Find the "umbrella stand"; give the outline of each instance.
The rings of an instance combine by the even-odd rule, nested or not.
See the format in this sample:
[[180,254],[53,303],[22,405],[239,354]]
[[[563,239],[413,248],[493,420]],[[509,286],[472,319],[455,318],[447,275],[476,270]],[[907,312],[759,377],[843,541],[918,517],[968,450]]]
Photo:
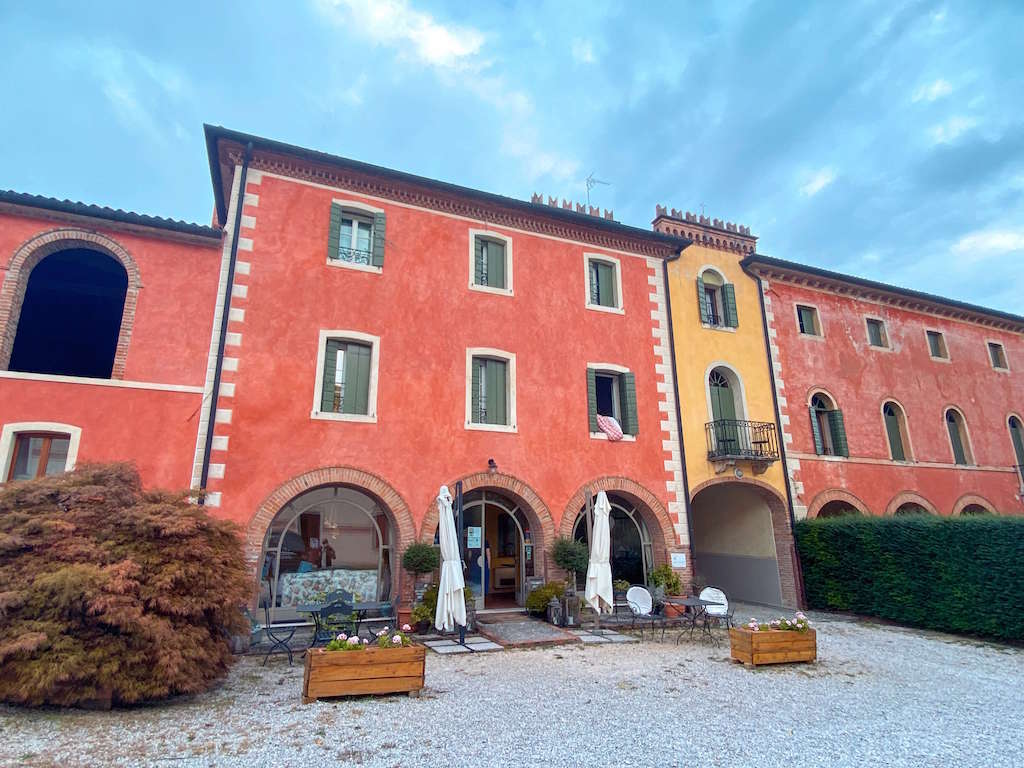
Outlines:
[[[457,538],[459,545],[460,562],[465,563],[466,552],[463,546],[463,538],[462,534],[463,530],[463,484],[461,480],[456,482],[455,501],[455,513]],[[466,648],[465,637],[465,625],[458,625],[459,635],[459,644]]]

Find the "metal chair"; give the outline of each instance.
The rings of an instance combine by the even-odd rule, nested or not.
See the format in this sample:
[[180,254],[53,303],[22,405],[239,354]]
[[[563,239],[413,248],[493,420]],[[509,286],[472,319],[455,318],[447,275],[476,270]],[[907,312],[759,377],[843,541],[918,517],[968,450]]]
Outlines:
[[265,666],[269,657],[279,648],[287,653],[290,667],[293,663],[293,652],[288,644],[296,632],[296,627],[276,627],[271,623],[269,606],[265,601],[261,601],[264,612],[264,623],[259,622],[246,606],[242,610],[250,622],[252,637],[256,639],[261,632],[265,634],[267,641],[272,644],[264,657],[262,665]]
[[643,637],[645,623],[650,623],[653,637],[654,626],[660,623],[662,631],[662,640],[664,640],[665,626],[666,626],[665,617],[659,615],[654,612],[654,602],[650,593],[645,587],[634,585],[627,590],[626,599],[632,614],[632,622],[631,627],[635,628],[637,618],[641,619],[641,637]]
[[719,624],[724,624],[727,629],[731,628],[735,608],[730,605],[727,596],[722,590],[709,586],[700,591],[699,597],[704,600],[713,601],[722,605],[709,605],[705,607],[704,614],[704,618],[705,622],[713,621]]
[[358,619],[351,604],[338,601],[323,606],[320,611],[320,628],[314,638],[313,645],[329,642],[342,632],[351,635],[358,635]]

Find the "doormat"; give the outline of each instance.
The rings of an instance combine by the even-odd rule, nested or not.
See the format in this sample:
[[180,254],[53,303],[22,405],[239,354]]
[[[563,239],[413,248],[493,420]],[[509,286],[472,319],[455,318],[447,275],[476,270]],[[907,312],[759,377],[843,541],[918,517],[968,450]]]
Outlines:
[[478,633],[507,648],[548,646],[577,643],[581,642],[580,638],[572,634],[541,620],[521,617],[514,621],[504,619],[493,623],[484,621],[482,617],[478,617]]

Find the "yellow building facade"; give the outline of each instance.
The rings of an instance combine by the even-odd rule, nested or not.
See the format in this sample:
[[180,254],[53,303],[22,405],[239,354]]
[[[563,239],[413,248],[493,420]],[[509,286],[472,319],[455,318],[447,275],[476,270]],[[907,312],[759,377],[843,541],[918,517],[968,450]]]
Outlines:
[[775,402],[760,283],[740,266],[743,258],[755,252],[756,240],[746,227],[658,206],[654,229],[690,239],[692,243],[667,265],[683,449],[694,584],[721,588],[733,600],[795,606],[799,597],[781,431]]

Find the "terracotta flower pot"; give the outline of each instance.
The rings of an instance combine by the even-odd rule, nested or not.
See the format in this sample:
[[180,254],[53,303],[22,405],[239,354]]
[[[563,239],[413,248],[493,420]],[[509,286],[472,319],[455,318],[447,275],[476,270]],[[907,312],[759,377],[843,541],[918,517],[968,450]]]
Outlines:
[[[677,618],[685,615],[686,611],[684,606],[671,604],[666,602],[663,607],[663,615],[669,618]],[[675,595],[670,597],[676,597]]]

